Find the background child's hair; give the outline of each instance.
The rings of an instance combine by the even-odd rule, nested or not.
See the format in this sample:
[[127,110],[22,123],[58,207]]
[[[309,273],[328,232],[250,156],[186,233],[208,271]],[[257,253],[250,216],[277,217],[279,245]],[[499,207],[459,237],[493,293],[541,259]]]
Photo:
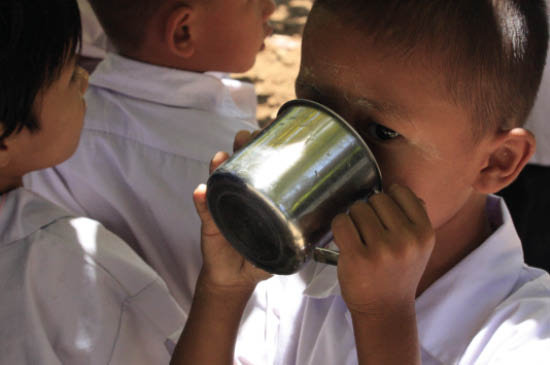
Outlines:
[[1,0],[0,5],[0,143],[7,137],[26,128],[31,131],[38,130],[40,126],[33,112],[33,104],[39,92],[58,79],[63,66],[71,59],[80,43],[81,33],[80,17],[76,0]]
[[134,52],[140,48],[147,32],[149,28],[148,26],[160,7],[167,0],[88,0],[91,6],[110,40],[121,53]]
[[393,57],[400,57],[405,62],[413,60],[415,56],[428,67],[433,68],[445,78],[443,87],[454,103],[468,109],[475,122],[474,135],[478,137],[488,130],[504,130],[523,125],[535,100],[545,63],[548,37],[545,0],[320,0],[316,0],[316,7],[326,9],[342,18],[343,22],[359,27],[380,49],[381,54]]

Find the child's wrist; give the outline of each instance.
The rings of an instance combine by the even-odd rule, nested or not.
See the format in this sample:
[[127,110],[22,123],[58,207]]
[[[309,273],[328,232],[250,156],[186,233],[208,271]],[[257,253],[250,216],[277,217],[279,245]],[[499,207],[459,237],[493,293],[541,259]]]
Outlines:
[[254,291],[256,285],[251,283],[225,284],[218,283],[209,276],[207,272],[201,271],[196,286],[196,295],[207,296],[213,299],[224,300],[248,300]]
[[402,318],[400,319],[416,317],[415,308],[415,299],[410,300],[404,300],[396,302],[380,302],[368,304],[360,306],[355,306],[349,309],[351,316],[361,321],[371,321],[376,322],[392,320],[396,318]]
[[406,301],[398,303],[389,303],[385,307],[377,305],[368,310],[356,311],[350,311],[351,315],[358,354],[359,363],[373,363],[396,364],[409,363],[420,364],[420,355],[416,317],[414,301]]

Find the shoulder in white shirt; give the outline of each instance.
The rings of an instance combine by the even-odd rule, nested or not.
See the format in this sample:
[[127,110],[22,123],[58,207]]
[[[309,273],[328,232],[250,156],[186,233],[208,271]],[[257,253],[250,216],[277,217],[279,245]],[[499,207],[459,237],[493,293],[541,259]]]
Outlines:
[[90,78],[90,87],[86,95],[87,113],[79,147],[74,156],[59,166],[27,175],[24,180],[25,186],[72,211],[99,221],[129,244],[164,279],[172,293],[185,311],[189,309],[195,284],[202,262],[200,247],[200,221],[195,211],[192,196],[194,189],[208,178],[210,160],[216,151],[231,151],[235,134],[240,130],[256,128],[255,116],[256,100],[253,85],[228,78],[222,74],[189,72],[161,67],[132,60],[109,53]]
[[[526,266],[523,261],[521,245],[504,202],[497,197],[489,197],[487,208],[495,231],[484,243],[436,282],[418,298],[416,304],[417,320],[423,364],[547,364],[550,358],[550,276],[544,271]],[[236,361],[241,364],[260,363],[266,358],[270,364],[292,365],[357,364],[357,359],[351,317],[341,296],[335,268],[312,262],[302,272],[289,277],[273,278],[262,284],[247,309],[236,348]]]
[[170,337],[182,328],[186,316],[169,293],[162,279],[123,242],[96,222],[86,218],[79,218],[26,190],[18,189],[2,196],[5,200],[0,212],[0,287],[3,291],[0,306],[0,363],[5,364],[168,364],[173,344]]

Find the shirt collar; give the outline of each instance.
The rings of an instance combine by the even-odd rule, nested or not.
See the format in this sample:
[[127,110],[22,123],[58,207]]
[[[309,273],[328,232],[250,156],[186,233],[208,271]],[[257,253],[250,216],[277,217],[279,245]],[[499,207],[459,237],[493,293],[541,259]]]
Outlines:
[[52,203],[23,188],[19,188],[6,193],[3,197],[5,200],[0,213],[0,247],[13,243],[26,237],[57,220],[71,215],[68,212]]
[[[416,301],[417,322],[421,345],[425,351],[442,363],[455,363],[457,358],[465,349],[469,341],[479,329],[490,313],[502,300],[508,296],[519,276],[523,265],[523,252],[510,215],[503,200],[495,196],[489,196],[487,202],[487,210],[490,221],[495,231],[486,241],[427,289]],[[335,267],[312,262],[313,268],[307,268],[314,273],[306,286],[304,295],[319,299],[341,294]]]
[[523,254],[520,241],[515,230],[511,217],[503,200],[491,195],[487,201],[487,213],[495,230],[487,240],[431,286],[416,301],[417,322],[423,348],[443,363],[454,363],[480,328],[495,307],[509,295],[520,274],[523,264]]
[[198,73],[158,66],[129,59],[113,53],[108,53],[104,60],[99,64],[90,78],[90,84],[102,88],[109,89],[136,98],[154,102],[160,104],[182,108],[190,108],[208,111],[212,111],[230,118],[255,120],[256,104],[256,98],[253,84],[229,78],[227,74],[216,72]]

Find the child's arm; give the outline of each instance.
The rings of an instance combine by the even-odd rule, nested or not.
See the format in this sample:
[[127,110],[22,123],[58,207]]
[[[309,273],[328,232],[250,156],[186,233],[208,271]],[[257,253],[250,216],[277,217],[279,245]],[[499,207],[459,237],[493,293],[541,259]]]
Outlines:
[[[202,223],[201,234],[201,245],[203,257],[203,266],[197,282],[190,314],[173,356],[171,364],[232,364],[234,348],[240,321],[245,307],[257,283],[269,277],[268,273],[256,268],[242,257],[223,237],[216,226],[208,210],[206,202],[206,187],[202,184],[194,191],[194,202]],[[212,170],[227,158],[227,154],[217,154],[214,158],[212,164]]]
[[351,313],[358,356],[360,364],[420,364],[420,352],[416,325],[415,304],[416,290],[434,246],[435,236],[426,212],[421,201],[407,188],[395,185],[386,192],[375,195],[366,203],[362,202],[354,204],[348,215],[340,215],[334,219],[332,227],[336,242],[341,251],[338,266],[338,274],[343,297]]

